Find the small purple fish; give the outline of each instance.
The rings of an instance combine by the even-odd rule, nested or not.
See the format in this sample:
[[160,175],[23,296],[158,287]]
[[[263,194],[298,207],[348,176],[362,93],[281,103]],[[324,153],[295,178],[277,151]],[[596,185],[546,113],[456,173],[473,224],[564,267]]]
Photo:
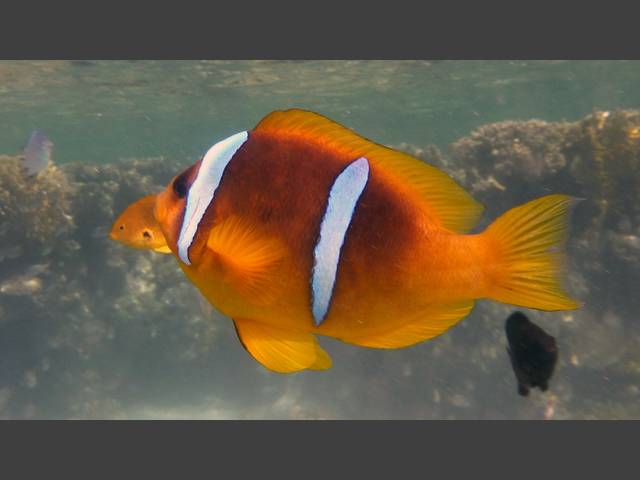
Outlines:
[[23,166],[25,169],[28,176],[32,176],[37,174],[48,167],[51,161],[53,142],[43,133],[35,129],[31,134],[24,152]]

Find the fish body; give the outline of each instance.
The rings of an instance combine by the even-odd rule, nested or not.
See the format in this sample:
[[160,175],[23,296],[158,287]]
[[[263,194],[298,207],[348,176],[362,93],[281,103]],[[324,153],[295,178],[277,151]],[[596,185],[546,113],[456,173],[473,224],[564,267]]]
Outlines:
[[45,169],[50,165],[51,161],[53,147],[53,143],[42,131],[34,130],[31,134],[24,152],[23,166],[28,176],[33,176]]
[[132,248],[150,249],[160,253],[171,253],[168,247],[161,229],[153,214],[155,202],[155,195],[149,195],[139,200],[126,208],[113,224],[109,235],[111,239],[118,241]]
[[[561,240],[569,198],[561,195],[548,196],[512,210],[481,234],[467,235],[483,209],[445,173],[410,156],[369,141],[325,117],[299,109],[269,114],[251,131],[238,133],[214,145],[199,161],[174,178],[156,200],[154,214],[169,247],[186,275],[215,307],[234,320],[242,344],[262,365],[279,372],[330,368],[331,360],[318,344],[315,335],[330,336],[355,345],[380,348],[402,348],[443,333],[470,312],[476,299],[487,298],[549,310],[577,308],[554,282],[558,272],[557,254],[541,255]],[[537,229],[544,240],[519,235],[528,228]],[[522,271],[533,271],[528,280],[520,278]]]
[[532,322],[522,312],[515,312],[506,319],[505,329],[509,345],[507,349],[518,384],[518,393],[523,396],[528,395],[530,389],[537,387],[546,392],[558,358],[558,350],[554,337],[548,334],[540,327]]

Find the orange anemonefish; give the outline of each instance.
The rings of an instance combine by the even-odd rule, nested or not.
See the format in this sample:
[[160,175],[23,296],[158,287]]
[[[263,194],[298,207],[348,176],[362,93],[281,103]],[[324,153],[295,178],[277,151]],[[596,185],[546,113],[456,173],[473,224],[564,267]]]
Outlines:
[[155,217],[171,250],[185,274],[214,306],[234,320],[239,338],[250,354],[267,368],[279,372],[329,368],[332,360],[317,342],[315,334],[330,336],[355,345],[380,348],[401,348],[442,334],[469,313],[476,299],[486,298],[540,310],[565,310],[579,307],[560,288],[561,253],[558,249],[565,236],[567,211],[572,199],[564,195],[549,195],[508,211],[482,233],[469,235],[483,208],[445,173],[408,155],[371,142],[323,116],[299,109],[269,113],[253,130],[238,133],[213,145],[202,159],[174,178],[155,201]]
[[156,195],[149,195],[139,200],[125,209],[123,213],[119,216],[111,227],[110,238],[133,248],[138,248],[151,249],[160,253],[171,253],[160,227],[153,214],[156,197]]

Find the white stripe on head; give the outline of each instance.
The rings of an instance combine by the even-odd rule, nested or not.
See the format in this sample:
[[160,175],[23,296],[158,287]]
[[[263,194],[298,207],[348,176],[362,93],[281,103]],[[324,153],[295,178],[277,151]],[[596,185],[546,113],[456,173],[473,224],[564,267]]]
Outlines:
[[319,239],[314,251],[314,258],[315,262],[312,273],[312,312],[316,326],[320,325],[327,315],[333,293],[341,249],[343,245],[347,230],[351,222],[357,202],[363,191],[368,180],[369,170],[369,162],[364,156],[349,164],[338,176],[331,188],[325,213],[321,223]]
[[188,192],[183,220],[177,244],[179,257],[185,264],[190,265],[188,251],[195,237],[199,224],[203,217],[207,208],[211,202],[219,185],[226,167],[237,151],[248,139],[248,133],[243,131],[217,143],[208,150],[203,159],[196,177]]

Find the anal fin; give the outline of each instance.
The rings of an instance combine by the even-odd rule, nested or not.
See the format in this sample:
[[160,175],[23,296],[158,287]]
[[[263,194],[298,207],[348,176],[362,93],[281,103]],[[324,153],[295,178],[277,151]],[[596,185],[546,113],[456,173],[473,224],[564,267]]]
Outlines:
[[320,347],[316,339],[315,351],[316,349],[316,361],[310,366],[307,368],[314,370],[325,370],[331,368],[332,364],[332,359],[325,350]]
[[242,319],[234,319],[237,334],[243,346],[257,361],[270,370],[280,373],[289,373],[307,369],[322,370],[330,368],[332,363],[330,357],[319,345],[314,335],[310,333],[275,328],[257,321]]
[[474,305],[473,301],[469,300],[444,305],[432,306],[402,326],[386,332],[377,334],[351,338],[346,338],[343,340],[356,345],[374,348],[392,349],[406,347],[430,339],[443,333],[469,314]]

